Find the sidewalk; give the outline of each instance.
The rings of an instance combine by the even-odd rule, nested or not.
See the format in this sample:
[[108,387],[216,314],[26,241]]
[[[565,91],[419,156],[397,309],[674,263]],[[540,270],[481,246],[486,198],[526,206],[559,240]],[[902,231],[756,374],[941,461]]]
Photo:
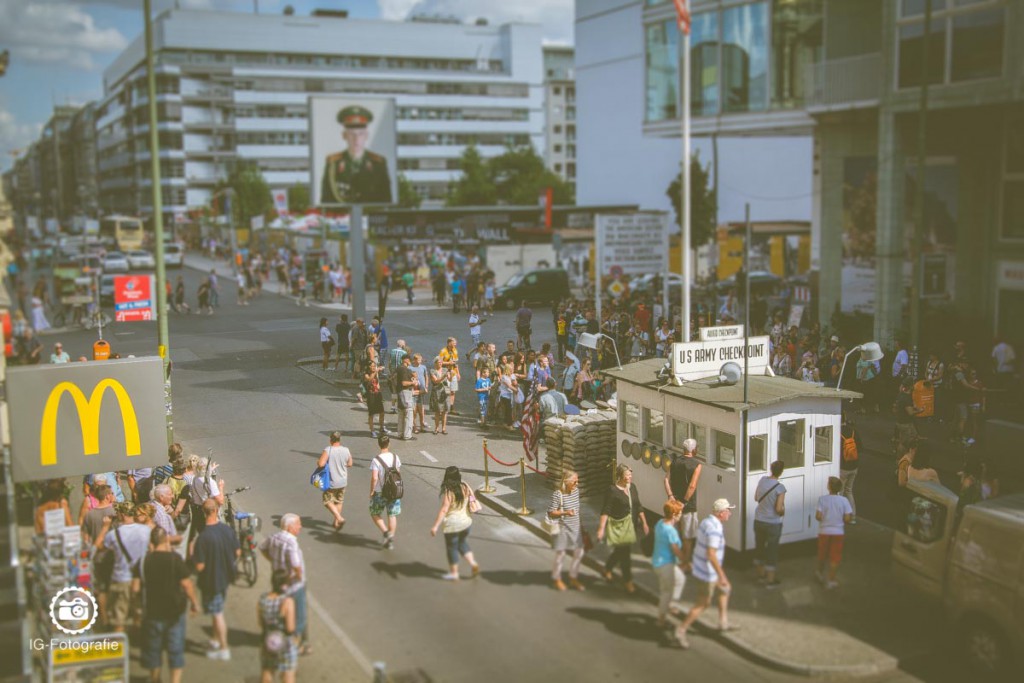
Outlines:
[[[722,634],[717,631],[717,611],[708,609],[697,624],[697,633],[714,639],[750,659],[783,671],[816,678],[830,676],[872,676],[895,671],[901,663],[920,656],[935,645],[928,633],[921,633],[922,616],[933,623],[941,623],[939,607],[907,594],[889,581],[889,555],[892,531],[864,520],[856,526],[849,527],[838,589],[826,591],[813,576],[815,561],[813,541],[783,546],[778,574],[783,586],[771,591],[755,584],[748,558],[727,550],[724,566],[734,588],[730,601],[730,622],[742,627],[735,633]],[[550,538],[540,525],[552,492],[542,474],[527,475],[527,504],[533,515],[520,517],[521,494],[518,476],[492,464],[491,485],[498,489],[492,494],[478,493],[482,502],[546,540]],[[633,570],[639,598],[653,604],[657,602],[657,581],[647,557],[640,553],[641,542],[634,554]],[[592,497],[581,500],[584,525],[594,533],[602,500]],[[596,574],[607,556],[608,548],[600,543],[587,555],[586,564]],[[684,606],[693,603],[693,582],[689,580],[683,594]],[[700,648],[700,639],[692,640],[693,648]]]
[[[231,281],[220,285],[221,296],[229,298],[235,289],[233,285],[235,274],[233,264],[222,260],[214,260],[197,252],[190,251],[186,253],[184,261],[185,266],[204,273],[214,270],[220,279]],[[414,300],[422,303],[407,304],[404,289],[393,289],[388,299],[387,312],[450,310],[448,306],[439,306],[432,302],[432,291],[427,287],[414,287]],[[311,297],[307,299],[309,306],[325,310],[352,313],[352,305],[330,302],[320,302]],[[297,298],[287,293],[281,293],[276,278],[273,274],[264,285],[264,293],[277,295],[297,302]],[[374,312],[378,310],[377,292],[368,289],[366,296],[366,304],[367,312]]]

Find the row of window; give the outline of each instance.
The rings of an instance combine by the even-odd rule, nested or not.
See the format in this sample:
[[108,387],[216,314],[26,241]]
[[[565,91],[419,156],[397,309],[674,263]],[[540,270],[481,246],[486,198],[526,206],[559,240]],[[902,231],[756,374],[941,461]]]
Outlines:
[[381,81],[375,82],[358,80],[276,78],[265,78],[261,79],[239,79],[234,82],[234,90],[316,93],[315,92],[402,94],[442,94],[499,97],[517,97],[524,98],[529,95],[528,85],[519,83],[439,82],[409,81]]
[[440,59],[355,55],[280,54],[260,52],[188,51],[163,50],[158,59],[165,64],[190,64],[199,65],[218,64],[248,66],[270,65],[281,66],[329,67],[351,69],[399,70],[468,72],[501,72],[503,68],[502,60],[474,59]]
[[[897,85],[901,88],[920,86],[925,80],[924,50],[927,41],[927,79],[930,84],[947,84],[1001,76],[1003,70],[1005,25],[1005,8],[1000,0],[959,0],[955,10],[963,3],[963,9],[934,13],[926,41],[924,16],[900,21],[898,37],[898,62]],[[939,6],[944,0],[935,0],[934,5]]]
[[399,170],[461,170],[461,158],[400,158],[397,163]]
[[528,134],[495,133],[399,133],[398,138],[398,145],[450,145],[454,146],[473,145],[521,146],[530,144],[530,138]]
[[[670,432],[666,434],[665,416],[661,411],[643,408],[634,403],[620,401],[620,431],[660,447],[668,446],[681,452],[685,440],[691,438],[697,442],[697,459],[727,469],[735,469],[737,464],[737,439],[736,435],[683,419],[671,418],[668,425]],[[784,462],[787,468],[805,467],[807,454],[805,444],[806,420],[802,418],[779,422],[777,431],[776,458]],[[751,434],[748,438],[748,472],[759,472],[768,470],[768,434]],[[814,428],[813,459],[814,464],[833,462],[834,456],[833,427],[829,425]]]
[[529,109],[495,108],[456,108],[434,107],[398,107],[397,116],[399,120],[447,120],[470,121],[527,121],[529,117]]

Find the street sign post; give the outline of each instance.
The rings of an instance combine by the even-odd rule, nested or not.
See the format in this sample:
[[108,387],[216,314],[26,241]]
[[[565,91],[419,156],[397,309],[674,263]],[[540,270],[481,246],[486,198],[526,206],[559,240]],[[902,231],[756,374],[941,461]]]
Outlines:
[[151,275],[125,275],[115,277],[114,282],[115,321],[120,322],[143,321],[153,321],[157,319],[155,278]]

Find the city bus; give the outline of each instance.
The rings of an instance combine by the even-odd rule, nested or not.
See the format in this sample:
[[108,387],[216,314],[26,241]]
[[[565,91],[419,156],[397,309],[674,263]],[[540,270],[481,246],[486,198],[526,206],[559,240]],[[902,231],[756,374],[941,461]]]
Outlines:
[[100,239],[112,239],[115,243],[118,250],[125,252],[142,249],[144,240],[143,222],[140,218],[116,215],[100,219]]

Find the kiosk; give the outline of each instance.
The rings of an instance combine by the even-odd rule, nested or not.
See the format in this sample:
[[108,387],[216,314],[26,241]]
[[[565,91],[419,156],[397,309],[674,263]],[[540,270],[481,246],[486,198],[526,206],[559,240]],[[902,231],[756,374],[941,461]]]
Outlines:
[[[778,459],[787,463],[781,480],[787,488],[782,544],[816,537],[817,529],[814,515],[817,498],[826,493],[828,477],[839,476],[842,400],[861,398],[859,393],[820,386],[793,379],[772,376],[767,364],[769,342],[767,337],[674,344],[671,364],[660,358],[638,362],[603,372],[617,381],[617,459],[633,467],[633,480],[647,509],[659,510],[666,496],[664,483],[669,464],[682,453],[682,442],[689,437],[697,440],[697,457],[704,465],[696,493],[699,517],[708,515],[713,500],[726,497],[738,507],[732,521],[725,525],[726,545],[735,550],[753,550],[754,491],[760,478],[767,475],[770,463]],[[747,387],[741,374],[744,362],[748,363]]]

